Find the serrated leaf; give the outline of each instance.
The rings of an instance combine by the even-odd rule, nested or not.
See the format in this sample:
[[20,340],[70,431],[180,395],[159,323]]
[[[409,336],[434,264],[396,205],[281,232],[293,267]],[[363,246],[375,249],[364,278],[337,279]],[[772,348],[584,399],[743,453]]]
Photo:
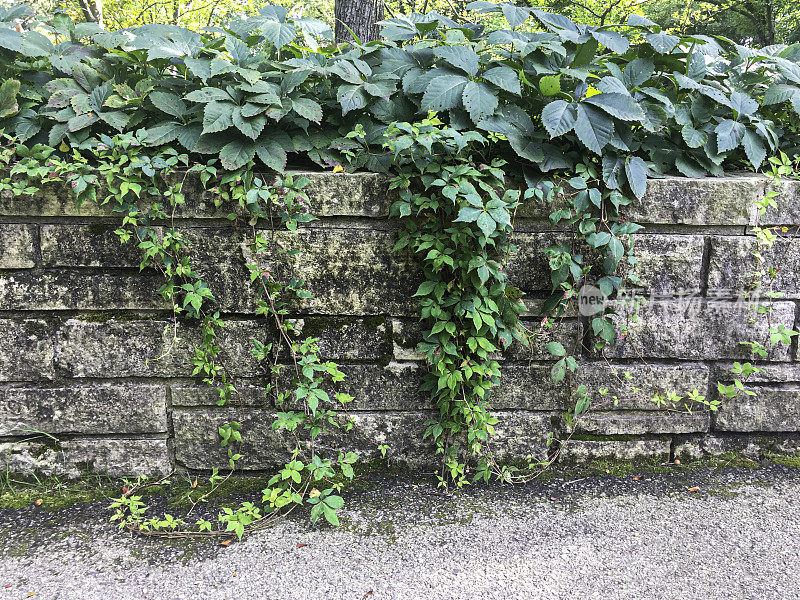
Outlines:
[[584,99],[585,103],[592,104],[599,107],[612,116],[627,121],[640,121],[645,118],[644,112],[634,98],[627,94],[615,93],[600,93]]
[[502,89],[516,95],[521,95],[521,86],[518,74],[515,70],[509,67],[502,66],[493,68],[488,70],[482,75],[484,79],[496,85]]
[[489,86],[481,82],[470,81],[464,88],[462,99],[464,107],[468,112],[474,123],[477,123],[484,118],[493,114],[498,105],[498,100]]
[[658,33],[648,33],[644,36],[647,41],[653,48],[657,52],[661,54],[669,54],[676,47],[680,40],[677,36],[671,35],[664,32]]
[[555,100],[544,107],[542,114],[542,122],[552,139],[573,130],[577,117],[577,112],[574,104],[569,103],[563,100]]
[[686,144],[691,148],[698,148],[703,146],[707,140],[706,134],[696,129],[690,124],[683,125],[681,132],[682,136]]
[[739,145],[745,130],[744,125],[738,122],[727,119],[717,125],[714,131],[717,135],[717,150],[719,154],[734,149]]
[[754,114],[759,108],[758,102],[751,98],[745,93],[736,91],[732,93],[730,99],[731,107],[741,116],[748,116]]
[[190,73],[203,80],[203,82],[211,78],[211,62],[209,59],[185,58],[184,63]]
[[457,46],[445,46],[439,47],[434,50],[434,55],[456,68],[465,72],[468,76],[473,77],[477,74],[479,63],[478,55],[469,46],[459,45]]
[[227,102],[212,101],[207,104],[204,111],[203,126],[203,134],[224,131],[233,125],[232,119],[234,110],[236,107],[233,103]]
[[791,99],[800,93],[800,89],[796,86],[785,84],[773,84],[767,88],[767,89],[764,93],[762,101],[764,105],[769,105],[781,103]]
[[591,33],[594,39],[617,54],[624,54],[627,52],[630,45],[630,41],[622,35],[614,31],[606,30],[596,30]]
[[105,111],[98,113],[98,116],[105,122],[119,131],[123,131],[129,121],[129,116],[125,113],[121,111]]
[[179,96],[168,92],[159,91],[155,91],[150,93],[148,97],[155,107],[167,114],[174,117],[181,118],[188,110],[186,105]]
[[270,168],[277,172],[281,172],[285,169],[287,161],[287,154],[285,149],[277,139],[273,137],[261,138],[257,143],[256,152],[261,161]]
[[755,132],[749,129],[745,129],[742,139],[743,148],[748,159],[755,170],[758,170],[765,159],[767,154],[766,149],[760,136]]
[[421,109],[425,111],[431,110],[435,111],[446,110],[458,107],[460,104],[463,91],[469,79],[461,75],[452,74],[439,76],[433,79],[427,87],[421,102]]
[[647,181],[649,170],[644,160],[639,157],[633,156],[625,164],[625,170],[629,185],[632,191],[637,198],[643,197],[646,191],[647,185]]
[[232,117],[233,125],[242,133],[249,138],[254,140],[259,137],[266,124],[266,117],[263,115],[259,115],[249,118],[244,118],[240,110],[233,110]]
[[597,109],[582,103],[578,103],[576,107],[577,117],[574,127],[574,130],[579,140],[590,150],[599,155],[614,133],[614,122]]
[[624,68],[622,80],[627,89],[631,90],[640,86],[649,80],[653,76],[655,68],[652,60],[648,58],[637,58],[628,63]]
[[296,35],[294,24],[276,21],[268,21],[259,27],[264,38],[278,48],[282,47],[293,41]]
[[231,99],[229,95],[224,91],[217,88],[206,87],[199,90],[195,90],[185,95],[183,99],[198,103],[209,103],[213,101],[230,101]]
[[4,118],[14,114],[18,111],[17,95],[20,89],[20,81],[13,79],[6,79],[0,86],[0,118]]
[[171,143],[177,139],[184,125],[178,122],[165,122],[146,130],[144,140],[147,145],[152,146],[157,146]]
[[500,5],[504,16],[511,27],[515,28],[524,23],[530,15],[530,8],[520,7],[508,3],[504,3]]
[[366,104],[366,97],[361,85],[352,85],[347,84],[339,86],[337,93],[337,98],[342,108],[343,115],[351,111],[363,108]]
[[247,164],[255,155],[256,147],[253,141],[237,139],[226,144],[220,152],[220,160],[223,167],[228,170],[235,170]]
[[322,108],[318,103],[313,100],[306,98],[298,98],[292,100],[292,109],[301,116],[313,122],[318,123],[322,120],[323,113]]
[[69,132],[76,132],[90,126],[99,120],[99,117],[93,113],[86,113],[70,118],[67,122],[67,128]]

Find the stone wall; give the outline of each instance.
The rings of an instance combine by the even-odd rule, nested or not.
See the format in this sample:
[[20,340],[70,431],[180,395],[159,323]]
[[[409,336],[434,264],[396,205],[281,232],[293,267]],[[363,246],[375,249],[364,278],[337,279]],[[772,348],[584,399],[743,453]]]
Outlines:
[[[191,378],[187,352],[198,334],[192,326],[179,325],[177,342],[173,341],[171,316],[157,294],[161,282],[156,272],[139,272],[136,249],[122,246],[113,232],[119,220],[105,207],[87,206],[78,211],[66,190],[52,185],[32,197],[0,197],[0,367],[0,457],[9,469],[72,473],[87,469],[115,474],[162,473],[177,467],[200,469],[226,465],[226,455],[216,442],[218,425],[234,418],[242,422],[246,440],[243,463],[249,469],[264,469],[283,459],[286,441],[268,430],[274,407],[264,392],[266,370],[249,355],[250,337],[270,338],[272,331],[255,318],[245,265],[250,259],[247,243],[195,184],[188,182],[191,209],[177,216],[230,323],[222,336],[226,364],[237,379],[242,403],[235,408],[217,409],[215,393]],[[684,394],[694,389],[711,398],[733,361],[749,358],[740,340],[764,339],[765,323],[748,324],[749,310],[737,299],[749,283],[756,216],[752,203],[764,194],[767,181],[755,175],[696,180],[672,178],[651,181],[646,197],[629,209],[630,218],[647,226],[635,239],[642,293],[651,298],[618,346],[601,356],[586,350],[589,320],[575,313],[538,340],[556,339],[582,355],[582,367],[566,383],[555,387],[549,380],[550,358],[538,342],[531,351],[516,346],[504,355],[503,382],[492,398],[498,415],[497,448],[508,457],[543,456],[549,433],[561,436],[560,419],[577,385],[606,389],[621,400],[587,416],[561,459],[576,460],[605,455],[666,460],[736,449],[756,454],[765,448],[794,453],[800,446],[800,370],[796,345],[775,351],[754,386],[758,394],[725,403],[717,414],[669,412],[647,400],[655,388],[666,387]],[[424,421],[434,414],[417,389],[423,368],[414,349],[419,336],[412,295],[421,277],[408,255],[391,253],[398,224],[387,218],[391,198],[380,176],[313,174],[310,195],[317,220],[296,235],[276,231],[277,242],[303,250],[291,259],[316,297],[295,309],[304,332],[320,336],[323,356],[339,362],[348,376],[341,388],[354,396],[353,415],[365,436],[352,441],[367,454],[375,451],[371,440],[388,443],[394,456],[415,463],[430,461],[431,449],[421,440]],[[537,308],[549,288],[549,273],[541,249],[571,234],[548,229],[546,207],[530,203],[518,210],[515,237],[520,249],[507,267],[512,281],[527,294],[529,326],[538,329]],[[795,329],[800,291],[800,237],[780,240],[766,258],[780,269],[774,286],[785,294],[774,306],[771,322]],[[800,185],[792,182],[782,186],[778,209],[761,219],[762,224],[800,225]]]

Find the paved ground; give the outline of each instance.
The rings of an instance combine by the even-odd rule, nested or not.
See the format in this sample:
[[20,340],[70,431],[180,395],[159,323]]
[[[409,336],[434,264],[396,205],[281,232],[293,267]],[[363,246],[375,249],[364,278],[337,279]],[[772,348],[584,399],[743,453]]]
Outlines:
[[433,486],[408,478],[377,478],[364,489],[350,494],[344,527],[311,526],[303,517],[290,518],[241,542],[223,548],[215,542],[145,540],[117,532],[106,522],[102,503],[50,512],[35,508],[0,511],[0,599],[257,599],[261,600],[508,599],[512,598],[677,600],[800,599],[800,476],[797,471],[775,466],[767,468],[621,478],[559,479],[529,486],[476,488],[451,498],[433,495]]

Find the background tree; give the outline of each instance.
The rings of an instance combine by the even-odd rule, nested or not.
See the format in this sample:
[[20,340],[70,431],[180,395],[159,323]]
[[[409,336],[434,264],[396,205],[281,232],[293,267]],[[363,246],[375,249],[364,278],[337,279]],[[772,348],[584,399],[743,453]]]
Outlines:
[[384,0],[335,0],[335,36],[338,41],[353,41],[353,35],[363,43],[379,39],[380,27],[376,24],[384,18]]

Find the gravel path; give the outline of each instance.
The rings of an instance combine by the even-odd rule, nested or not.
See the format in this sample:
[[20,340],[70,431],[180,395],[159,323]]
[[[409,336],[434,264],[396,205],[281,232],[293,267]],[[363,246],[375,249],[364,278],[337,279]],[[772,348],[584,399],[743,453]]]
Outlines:
[[[375,479],[366,490],[350,493],[342,529],[311,525],[302,517],[289,519],[226,548],[216,542],[146,540],[119,533],[107,523],[102,503],[51,512],[34,508],[0,511],[0,599],[256,599],[262,600],[504,599],[514,598],[675,600],[800,599],[800,476],[794,469],[769,468],[671,475],[645,475],[643,479],[603,477],[573,481],[562,479],[519,488],[494,487],[474,488],[453,498],[433,495],[433,486],[405,477]],[[687,492],[687,487],[699,486],[699,492]]]

